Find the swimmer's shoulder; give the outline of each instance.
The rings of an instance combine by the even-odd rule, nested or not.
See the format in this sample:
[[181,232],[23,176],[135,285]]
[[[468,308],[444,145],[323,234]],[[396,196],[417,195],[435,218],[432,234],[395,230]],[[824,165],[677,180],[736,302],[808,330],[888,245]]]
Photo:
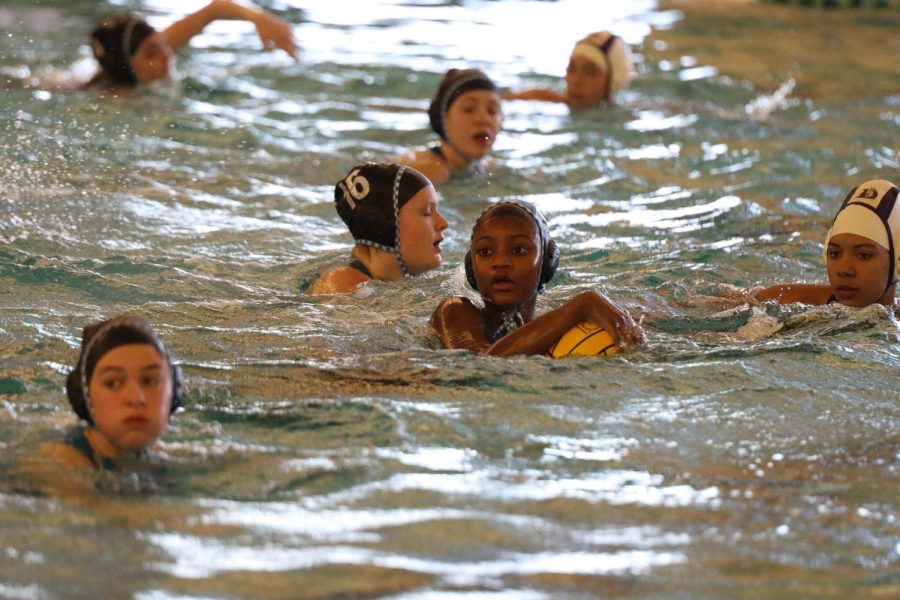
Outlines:
[[780,304],[801,303],[815,305],[822,305],[827,304],[831,296],[831,290],[830,286],[822,284],[779,284],[763,289],[755,294],[755,298],[760,301],[771,300],[777,300]]
[[484,332],[484,315],[482,309],[474,304],[470,299],[459,296],[444,299],[435,309],[430,320],[430,324],[440,339],[444,347],[450,349],[463,349],[475,352],[482,352],[490,346]]
[[362,284],[371,279],[371,278],[357,269],[346,265],[331,268],[323,274],[314,282],[310,288],[309,293],[313,295],[349,293],[353,291]]
[[461,296],[455,296],[444,299],[440,302],[433,312],[430,321],[431,325],[440,333],[449,328],[453,328],[467,323],[474,322],[480,326],[482,321],[482,309],[477,306],[468,298]]
[[93,469],[97,467],[92,460],[83,452],[71,444],[61,441],[49,441],[39,445],[39,451],[42,456],[48,460],[60,466],[76,469]]
[[431,147],[422,147],[405,153],[393,159],[393,162],[414,168],[425,176],[434,184],[445,183],[451,179],[451,172],[448,164],[440,155],[432,150]]

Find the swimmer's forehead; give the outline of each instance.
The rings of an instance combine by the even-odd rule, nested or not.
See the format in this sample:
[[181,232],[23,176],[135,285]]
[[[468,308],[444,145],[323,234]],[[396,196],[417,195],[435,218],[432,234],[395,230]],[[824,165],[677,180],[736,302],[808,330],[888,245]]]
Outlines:
[[514,234],[531,239],[538,237],[538,228],[532,217],[524,209],[514,208],[499,207],[478,220],[473,230],[473,240],[492,237],[484,230],[490,220],[500,217],[513,217],[522,222],[527,228],[527,234],[525,231]]

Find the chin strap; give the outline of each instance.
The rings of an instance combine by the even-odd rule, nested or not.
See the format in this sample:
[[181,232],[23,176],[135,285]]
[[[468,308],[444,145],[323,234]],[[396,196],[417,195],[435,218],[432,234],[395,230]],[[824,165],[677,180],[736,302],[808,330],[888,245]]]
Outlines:
[[[524,324],[524,317],[522,316],[521,309],[528,304],[535,301],[537,296],[537,290],[534,294],[524,301],[512,307],[502,310],[500,318],[500,324],[490,337],[491,343],[495,343],[505,336],[513,332]],[[485,304],[494,304],[485,297]]]
[[392,195],[394,216],[395,232],[395,256],[403,276],[409,276],[410,272],[402,256],[400,241],[399,206],[399,188],[403,174],[407,168],[404,164],[397,170],[392,189]]
[[501,324],[495,331],[490,342],[494,343],[511,333],[524,324],[524,320],[520,312],[515,308],[504,310],[501,316]]

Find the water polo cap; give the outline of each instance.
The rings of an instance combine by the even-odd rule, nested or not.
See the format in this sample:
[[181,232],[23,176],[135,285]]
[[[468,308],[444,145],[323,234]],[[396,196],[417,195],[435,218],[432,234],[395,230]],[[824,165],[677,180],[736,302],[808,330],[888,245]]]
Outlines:
[[416,170],[405,165],[382,163],[364,163],[353,168],[347,176],[336,184],[334,197],[337,212],[347,226],[356,243],[370,246],[395,254],[404,274],[409,274],[400,252],[400,234],[398,224],[399,210],[420,191],[431,184],[427,178]]
[[89,384],[95,368],[102,356],[117,347],[130,344],[151,344],[165,360],[170,369],[173,387],[170,414],[180,406],[183,384],[183,378],[180,368],[173,363],[166,348],[146,321],[132,317],[116,317],[105,321],[85,327],[83,333],[81,352],[76,368],[68,374],[66,381],[66,390],[69,401],[76,415],[94,425],[93,415],[89,392]]
[[[550,236],[548,224],[543,216],[533,204],[519,200],[505,200],[494,204],[483,211],[476,221],[473,227],[473,235],[476,228],[487,219],[495,216],[508,215],[522,217],[533,222],[538,232],[541,251],[541,270],[537,292],[542,291],[544,287],[553,277],[558,267],[560,254],[557,246]],[[465,268],[467,280],[472,289],[478,291],[477,281],[474,274],[471,251],[470,249],[465,256]]]
[[124,15],[116,17],[111,17],[103,21],[91,34],[91,45],[95,57],[108,77],[119,84],[136,85],[138,80],[133,68],[132,57],[141,43],[157,31],[143,20],[130,15]]
[[475,90],[486,90],[498,93],[498,89],[491,79],[478,69],[450,69],[445,75],[427,111],[432,129],[443,139],[447,139],[444,124],[447,112],[454,101],[458,99],[464,93]]
[[856,234],[871,240],[888,251],[891,266],[885,290],[900,279],[900,260],[898,256],[896,244],[900,238],[900,207],[898,207],[898,187],[886,180],[870,180],[851,190],[844,200],[826,236],[824,252],[827,258],[828,244],[832,236],[844,233]]
[[582,57],[596,64],[606,73],[607,81],[607,100],[611,99],[618,91],[627,87],[630,81],[633,71],[632,59],[627,45],[622,38],[607,31],[598,31],[590,34],[577,42],[570,57]]

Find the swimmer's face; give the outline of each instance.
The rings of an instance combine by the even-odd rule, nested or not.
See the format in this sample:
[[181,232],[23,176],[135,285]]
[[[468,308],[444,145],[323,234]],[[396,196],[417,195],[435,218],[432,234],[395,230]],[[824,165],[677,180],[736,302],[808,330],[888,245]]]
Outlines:
[[453,148],[469,160],[477,160],[488,155],[500,130],[502,122],[501,97],[491,90],[472,90],[462,94],[450,104],[444,122],[444,131]]
[[566,73],[567,98],[571,107],[586,107],[595,105],[607,99],[608,89],[607,73],[596,63],[581,56],[575,56],[570,58]]
[[538,289],[541,267],[541,254],[539,234],[535,225],[528,218],[511,215],[498,215],[486,219],[476,227],[473,233],[471,249],[472,265],[479,292],[494,304],[503,307],[516,306],[532,298]]
[[892,272],[888,250],[868,238],[850,233],[844,233],[831,236],[826,251],[827,271],[832,292],[840,303],[855,307],[862,307],[881,302],[884,297],[888,274]]
[[162,79],[168,79],[171,75],[174,52],[163,34],[159,32],[154,32],[141,42],[132,57],[132,65],[139,83],[145,83]]
[[444,239],[443,232],[449,224],[438,210],[438,198],[434,189],[430,184],[418,192],[400,210],[398,216],[398,224],[400,248],[401,255],[410,273],[414,275],[420,274],[440,266],[442,262],[440,242]]
[[166,428],[171,410],[173,387],[171,371],[166,360],[152,344],[135,343],[119,346],[104,354],[97,363],[90,380],[88,388],[95,427],[112,445],[119,453],[135,453],[153,445]]

